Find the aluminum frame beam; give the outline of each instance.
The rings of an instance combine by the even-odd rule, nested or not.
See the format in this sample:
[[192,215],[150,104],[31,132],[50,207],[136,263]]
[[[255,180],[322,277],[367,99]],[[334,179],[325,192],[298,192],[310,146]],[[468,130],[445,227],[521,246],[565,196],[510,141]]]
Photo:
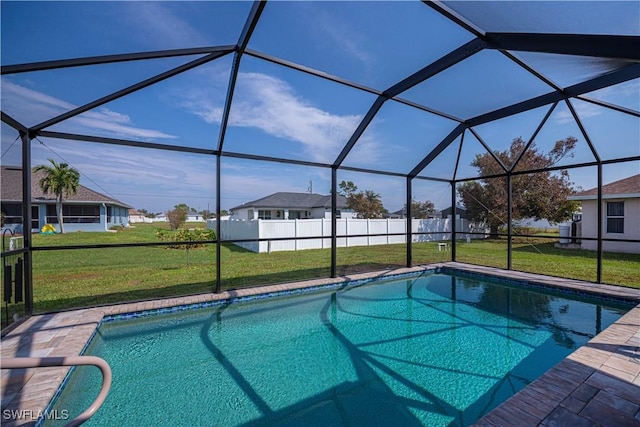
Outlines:
[[561,92],[553,92],[533,98],[471,118],[464,122],[469,126],[476,126],[530,110],[549,104],[561,101],[570,97],[577,97],[584,94],[640,77],[640,64],[635,64],[619,70],[594,78],[590,80],[567,87]]
[[[319,70],[266,54],[258,51],[247,49],[244,54],[257,58],[301,72],[356,89],[375,95],[380,96],[384,96],[384,91],[366,86]],[[397,96],[389,98],[395,101],[460,123],[464,120],[452,115],[417,103]]]
[[480,39],[476,38],[438,59],[425,67],[384,91],[382,95],[378,97],[334,162],[334,167],[339,167],[373,119],[382,106],[385,101],[392,98],[437,74],[449,68],[463,60],[483,50],[486,46],[486,42]]
[[219,58],[230,52],[215,52],[167,71],[118,91],[98,99],[41,123],[30,129],[36,133],[43,129],[51,126],[95,108],[122,97],[179,74]]
[[475,38],[440,58],[413,74],[387,89],[382,93],[388,98],[392,98],[419,84],[441,72],[466,59],[488,47],[487,43],[483,39]]
[[485,35],[489,50],[490,49],[556,54],[586,56],[636,62],[640,61],[640,37],[632,36],[599,35],[583,34],[555,34],[533,33],[513,33],[489,32]]
[[28,133],[28,128],[24,125],[15,119],[4,112],[0,112],[0,120],[18,131],[22,133]]
[[236,47],[229,79],[223,112],[219,131],[217,148],[220,152],[223,148],[232,103],[240,65],[241,58],[243,54],[265,6],[267,2],[255,1],[253,4],[244,26]]
[[457,13],[444,4],[440,1],[436,0],[421,0],[425,5],[430,7],[448,19],[454,22],[466,30],[478,37],[482,37],[485,35],[485,31]]
[[468,126],[464,124],[459,124],[456,128],[451,131],[425,158],[418,163],[408,175],[411,178],[415,177],[430,163],[456,139]]
[[200,154],[213,155],[217,154],[217,150],[163,144],[143,142],[98,136],[85,135],[51,131],[46,131],[42,130],[37,135],[41,137],[88,142],[101,143],[113,145],[136,147],[141,148],[183,152]]
[[266,5],[267,1],[254,1],[238,41],[237,46],[237,51],[242,54],[245,51],[249,41],[264,9]]
[[11,74],[75,67],[142,60],[197,55],[205,55],[218,52],[230,52],[234,50],[236,46],[230,45],[219,46],[179,49],[156,51],[111,55],[107,55],[58,60],[46,61],[2,66],[0,69],[0,75]]
[[348,141],[343,148],[340,154],[339,154],[334,162],[333,167],[339,167],[360,137],[364,132],[382,106],[387,99],[383,96],[379,96],[374,102]]
[[610,109],[626,114],[632,115],[636,117],[640,117],[640,112],[635,110],[613,104],[581,95],[574,98],[582,101],[587,102],[604,107]]

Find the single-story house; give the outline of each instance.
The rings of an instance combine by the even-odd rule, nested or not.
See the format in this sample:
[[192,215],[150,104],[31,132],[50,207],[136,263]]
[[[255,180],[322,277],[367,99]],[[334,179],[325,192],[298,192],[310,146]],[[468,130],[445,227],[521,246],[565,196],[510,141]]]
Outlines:
[[[402,219],[406,218],[406,210],[404,207],[396,211],[384,214],[383,213],[383,218],[396,219]],[[439,214],[433,213],[432,214],[428,214],[427,220],[428,219],[433,219],[440,218]],[[446,217],[442,217],[445,218],[446,220]]]
[[383,214],[383,218],[396,219],[401,219],[406,217],[406,212],[404,208],[398,210],[393,212],[389,212],[385,214]]
[[[278,192],[262,198],[231,208],[230,220],[278,219],[308,219],[331,218],[331,196],[309,193]],[[338,218],[354,218],[355,214],[352,210],[347,207],[346,197],[338,195],[337,200]]]
[[[456,218],[459,219],[468,219],[467,216],[467,210],[464,206],[456,205]],[[442,218],[444,219],[451,218],[453,212],[453,208],[451,206],[440,211],[441,217]]]
[[[619,239],[640,239],[640,173],[602,186],[602,238]],[[597,250],[597,240],[584,240],[584,238],[597,238],[598,207],[597,198],[597,188],[593,188],[568,197],[568,199],[580,201],[582,205],[581,248],[591,250]],[[612,252],[640,253],[640,243],[615,242],[603,241],[603,251]]]
[[[128,225],[130,206],[111,197],[101,194],[80,184],[77,193],[73,195],[65,196],[62,206],[65,231],[107,231],[110,227],[120,225]],[[3,229],[8,228],[18,233],[23,233],[22,218],[22,168],[15,166],[1,166],[1,193],[2,197],[0,206],[3,217]],[[56,209],[56,199],[55,195],[44,193],[38,183],[42,175],[32,172],[31,183],[32,220],[30,231],[40,231],[45,224],[51,224],[59,231]]]
[[[158,213],[151,216],[146,216],[148,215],[135,209],[129,209],[129,219],[130,223],[146,223],[165,222],[169,222],[168,218],[165,213]],[[187,214],[185,222],[205,222],[204,217],[200,214],[191,212]]]
[[149,223],[153,222],[151,218],[149,218],[143,213],[135,209],[130,209],[129,212],[129,219],[130,223]]
[[187,215],[186,222],[206,222],[206,221],[203,215],[198,213],[188,213]]

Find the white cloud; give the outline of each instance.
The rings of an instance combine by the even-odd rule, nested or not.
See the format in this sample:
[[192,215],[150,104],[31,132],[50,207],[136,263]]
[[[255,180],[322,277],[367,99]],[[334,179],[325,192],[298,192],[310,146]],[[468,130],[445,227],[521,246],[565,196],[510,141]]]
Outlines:
[[131,34],[144,44],[154,48],[161,48],[166,49],[199,46],[205,46],[209,44],[204,36],[195,29],[185,20],[169,9],[168,5],[156,2],[139,1],[141,2],[125,2],[124,5],[129,9],[121,16],[130,24]]
[[633,104],[633,108],[638,109],[640,108],[640,79],[635,79],[614,86],[610,86],[591,93],[586,94],[586,96],[620,105],[624,105],[624,103],[620,104],[622,100],[629,98],[629,102]]
[[[628,103],[631,108],[637,109],[639,104],[638,102],[640,90],[640,80],[636,79],[613,86],[608,87],[586,94],[587,97],[605,101],[610,103],[624,106]],[[585,101],[574,101],[572,104],[581,120],[602,114],[610,110]],[[574,120],[569,110],[565,106],[560,112],[556,114],[556,123],[561,124],[569,123]]]
[[148,141],[158,139],[173,139],[177,137],[157,130],[140,128],[133,126],[129,117],[105,108],[101,108],[95,111],[90,111],[68,120],[70,126],[64,127],[68,131],[80,133],[85,129],[94,134],[97,130],[104,131],[107,135],[120,138]]
[[132,206],[148,209],[155,212],[162,212],[182,202],[196,208],[204,209],[215,201],[215,161],[214,157],[148,149],[52,139],[38,138],[45,145],[33,144],[33,164],[46,163],[48,158],[66,161],[81,172],[81,184],[99,192],[105,193]]
[[[157,130],[136,127],[132,122],[129,116],[109,109],[105,107],[101,107],[66,120],[57,125],[51,127],[50,130],[56,130],[93,135],[100,135],[112,137],[147,141],[157,139],[172,139],[176,137]],[[3,110],[18,121],[24,120],[26,126],[33,126],[77,107],[73,104],[12,82],[8,79],[2,78],[1,87]]]
[[[361,115],[341,115],[330,113],[314,105],[296,92],[294,88],[286,82],[275,77],[260,73],[239,73],[229,120],[229,126],[257,128],[270,135],[301,144],[308,160],[320,162],[333,162],[343,146],[351,136],[362,119]],[[214,100],[219,97],[215,84],[207,81],[208,85],[201,84],[197,87],[213,87],[209,90],[203,89],[194,90],[186,88],[179,95],[177,103],[191,113],[201,118],[208,123],[220,123],[222,116],[222,105]],[[375,142],[370,138],[359,143],[370,147]],[[374,152],[364,147],[362,152],[370,156]]]
[[271,135],[301,143],[313,161],[329,162],[334,160],[336,154],[352,134],[361,120],[360,115],[336,115],[316,107],[296,93],[292,87],[282,80],[261,73],[244,73],[239,80],[230,118],[230,125],[242,127],[256,127]]
[[313,18],[308,21],[320,35],[320,38],[324,40],[330,40],[335,48],[344,52],[347,57],[357,59],[368,68],[372,62],[372,57],[367,53],[364,47],[367,37],[354,29],[353,22],[347,22],[341,19],[340,15],[332,14],[324,10],[313,10]]
[[[578,116],[582,120],[599,115],[603,113],[602,107],[597,106],[593,104],[585,102],[573,102],[572,104]],[[575,121],[570,111],[567,107],[563,105],[562,107],[556,107],[561,111],[556,111],[554,114],[556,124],[561,124],[574,123]]]

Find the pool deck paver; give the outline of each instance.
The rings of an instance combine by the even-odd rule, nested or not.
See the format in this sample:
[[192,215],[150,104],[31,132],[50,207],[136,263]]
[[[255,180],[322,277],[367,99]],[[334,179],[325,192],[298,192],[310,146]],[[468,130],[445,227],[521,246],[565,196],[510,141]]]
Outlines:
[[[621,318],[522,390],[475,423],[479,427],[536,426],[640,426],[640,304]],[[640,290],[518,272],[452,262],[352,275],[333,279],[326,278],[301,282],[226,291],[218,294],[213,293],[84,309],[34,316],[27,319],[1,338],[0,358],[36,356],[72,356],[79,355],[104,316],[263,294],[270,292],[297,289],[418,271],[440,266],[471,272],[539,283],[552,287],[568,288],[587,293],[596,293],[631,299],[640,303]],[[44,411],[67,374],[69,367],[2,370],[0,380],[2,414],[1,425],[9,427],[34,425],[39,414]]]

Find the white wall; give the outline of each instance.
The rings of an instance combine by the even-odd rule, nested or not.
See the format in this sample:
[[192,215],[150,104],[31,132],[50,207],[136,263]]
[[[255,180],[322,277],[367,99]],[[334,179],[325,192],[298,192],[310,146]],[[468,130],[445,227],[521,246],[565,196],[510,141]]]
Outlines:
[[150,218],[146,217],[143,215],[133,214],[135,215],[130,215],[129,220],[130,223],[151,223],[154,221]]
[[[292,238],[289,240],[267,241],[258,242],[238,242],[237,245],[255,252],[265,252],[295,250],[327,248],[331,248],[331,219],[307,219],[305,220],[283,220],[221,221],[221,238],[226,240],[247,239]],[[338,247],[359,246],[406,243],[406,219],[337,219],[337,234],[350,236],[357,235],[365,235],[358,237],[344,237],[336,239]],[[422,235],[414,235],[412,241],[420,242],[450,240],[450,234],[440,235],[434,233],[440,232],[451,233],[451,219],[413,219],[412,224],[412,232],[430,233]],[[468,221],[464,220],[458,220],[456,226],[457,231],[463,233],[469,231]],[[325,236],[325,238],[299,240],[295,237]],[[392,234],[403,233],[396,236],[376,236],[376,234]],[[208,228],[215,228],[215,222],[208,222]],[[476,239],[483,236],[471,236]]]
[[[259,223],[262,220],[246,221],[233,221],[227,220],[225,221],[221,221],[221,239],[255,239],[259,234]],[[259,252],[258,242],[237,242],[236,245],[255,252]],[[216,226],[215,219],[207,221],[207,229],[215,229]]]
[[[603,200],[602,222],[603,238],[622,239],[640,239],[640,198],[624,200],[624,234],[612,233],[607,233],[606,201],[622,201],[623,199],[607,199]],[[586,200],[582,202],[582,237],[597,238],[597,200]],[[608,252],[635,253],[640,253],[640,243],[611,242],[603,241],[603,251]],[[582,240],[581,247],[588,250],[597,250],[597,241],[593,240]]]

